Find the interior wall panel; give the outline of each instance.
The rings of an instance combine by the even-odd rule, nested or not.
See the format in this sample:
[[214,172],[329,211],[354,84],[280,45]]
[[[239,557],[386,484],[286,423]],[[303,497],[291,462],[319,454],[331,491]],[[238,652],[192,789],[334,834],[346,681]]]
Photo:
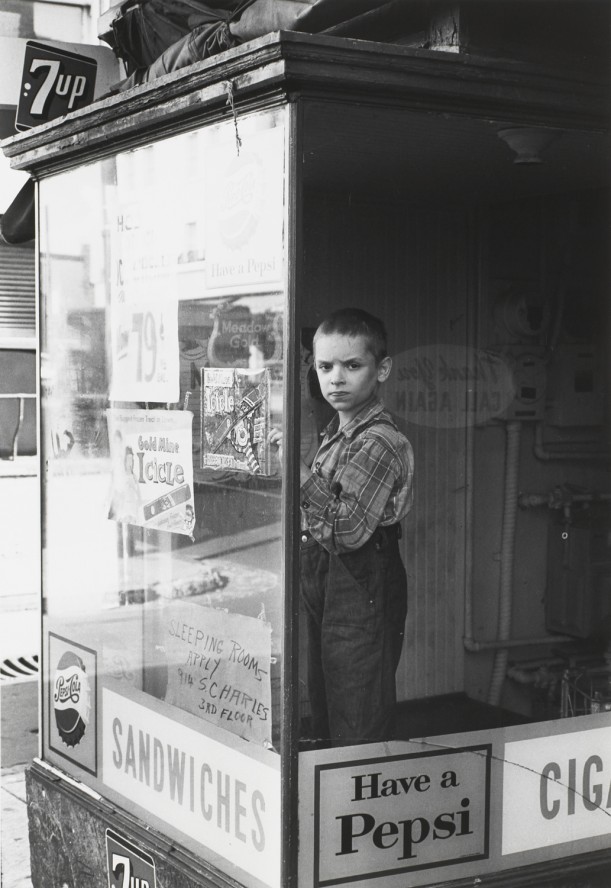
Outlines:
[[306,215],[305,289],[308,295],[303,324],[314,326],[333,308],[354,304],[382,317],[388,329],[390,350],[395,359],[395,383],[387,385],[387,404],[412,443],[415,456],[415,497],[413,510],[405,520],[402,549],[409,580],[409,608],[404,649],[397,677],[399,699],[411,699],[463,690],[464,517],[465,499],[465,428],[443,428],[443,421],[424,414],[408,424],[401,408],[405,403],[404,385],[414,387],[413,381],[397,384],[396,379],[402,363],[417,368],[418,358],[445,351],[447,346],[466,345],[468,328],[469,264],[468,224],[463,212],[397,204],[362,203],[349,196],[311,198]]

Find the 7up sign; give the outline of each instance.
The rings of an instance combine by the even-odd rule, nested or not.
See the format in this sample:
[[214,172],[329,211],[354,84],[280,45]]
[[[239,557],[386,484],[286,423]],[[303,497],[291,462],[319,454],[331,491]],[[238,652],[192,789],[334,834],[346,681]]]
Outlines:
[[134,844],[107,827],[106,832],[107,866],[108,870],[108,888],[156,888],[155,865],[153,858],[147,853],[138,848]]
[[22,81],[15,125],[17,130],[25,130],[85,106],[93,101],[97,67],[97,60],[61,49],[34,42],[29,40],[26,45]]

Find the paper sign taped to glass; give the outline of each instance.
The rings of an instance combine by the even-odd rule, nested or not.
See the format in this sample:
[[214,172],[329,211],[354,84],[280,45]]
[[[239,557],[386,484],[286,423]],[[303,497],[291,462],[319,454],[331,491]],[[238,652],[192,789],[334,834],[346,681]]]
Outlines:
[[111,479],[108,518],[117,522],[192,536],[195,523],[195,511],[193,491],[192,442],[192,414],[188,411],[107,409],[107,416],[111,462]]
[[187,602],[175,602],[165,611],[166,621],[164,645],[168,661],[168,677],[166,702],[177,706],[248,740],[264,745],[271,745],[272,725],[271,692],[271,625],[263,619],[232,613]]
[[111,377],[110,396],[112,400],[127,401],[149,401],[165,403],[176,403],[179,397],[179,363],[178,312],[176,300],[149,299],[145,301],[121,303],[113,300],[111,311],[113,333],[110,338],[111,352]]
[[201,451],[203,468],[244,471],[253,474],[270,474],[270,450],[268,439],[270,425],[270,379],[268,369],[254,370],[239,368],[213,368],[203,367],[202,371],[201,404],[202,414],[202,432]]
[[240,123],[243,144],[240,151],[235,151],[235,128],[228,123],[221,124],[207,139],[204,188],[207,210],[205,216],[205,239],[206,247],[205,280],[208,293],[241,293],[268,292],[282,288],[284,276],[283,247],[284,225],[284,128],[280,125],[264,130],[249,127],[246,121]]

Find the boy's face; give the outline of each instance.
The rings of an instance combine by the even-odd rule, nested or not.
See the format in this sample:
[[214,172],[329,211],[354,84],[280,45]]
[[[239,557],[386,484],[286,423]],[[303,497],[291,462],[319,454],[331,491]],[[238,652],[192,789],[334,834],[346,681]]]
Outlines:
[[391,360],[388,356],[378,363],[368,346],[367,338],[361,336],[351,337],[341,334],[317,334],[315,341],[315,366],[322,393],[326,401],[338,412],[341,426],[352,420],[376,392],[378,384],[386,380],[390,372]]

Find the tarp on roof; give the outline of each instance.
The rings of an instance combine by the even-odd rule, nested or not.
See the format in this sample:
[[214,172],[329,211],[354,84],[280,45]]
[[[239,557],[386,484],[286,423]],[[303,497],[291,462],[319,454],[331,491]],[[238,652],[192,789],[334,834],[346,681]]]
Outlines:
[[[275,31],[292,30],[313,33],[341,30],[344,35],[350,34],[353,26],[363,28],[363,18],[367,19],[365,27],[370,30],[373,16],[379,21],[391,22],[403,0],[281,0],[139,0],[128,0],[121,4],[111,23],[111,32],[103,36],[118,57],[125,62],[129,76],[117,89],[124,90],[146,82],[214,55],[221,51]],[[25,243],[34,237],[34,182],[28,181],[0,220],[0,241],[9,244]]]
[[205,3],[200,0],[140,0],[129,6],[129,1],[121,7],[112,24],[112,33],[103,37],[125,63],[130,76],[121,85],[121,89],[127,89],[207,58],[223,50],[274,31],[287,30],[320,33],[358,19],[364,14],[393,7],[397,4],[388,0],[211,0]]

